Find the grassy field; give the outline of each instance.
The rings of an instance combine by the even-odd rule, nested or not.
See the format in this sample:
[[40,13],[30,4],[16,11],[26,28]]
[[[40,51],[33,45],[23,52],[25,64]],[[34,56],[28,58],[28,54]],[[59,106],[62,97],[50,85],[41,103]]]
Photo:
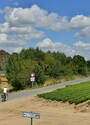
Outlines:
[[89,82],[85,82],[75,85],[71,85],[67,86],[64,88],[58,89],[52,92],[42,94],[38,94],[39,97],[44,97],[42,98],[53,100],[66,102],[67,101],[72,104],[73,103],[78,104],[85,101],[90,99],[90,80]]

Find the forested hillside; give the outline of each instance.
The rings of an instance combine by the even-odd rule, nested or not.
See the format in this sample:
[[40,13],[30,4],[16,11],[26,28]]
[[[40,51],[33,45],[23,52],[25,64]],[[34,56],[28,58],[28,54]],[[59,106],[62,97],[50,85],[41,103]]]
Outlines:
[[0,51],[0,70],[5,70],[5,67],[8,61],[8,59],[9,53],[5,52],[7,51],[1,50]]
[[63,77],[67,77],[71,78],[74,75],[80,75],[85,76],[89,75],[90,71],[90,60],[88,61],[85,60],[83,56],[77,55],[72,58],[73,57],[66,57],[66,55],[62,53],[58,52],[53,52],[47,51],[49,52],[44,52],[38,49],[39,48],[33,49],[34,48],[31,48],[27,49],[23,49],[19,54],[15,53],[14,53],[9,56],[8,63],[6,68],[7,76],[8,79],[10,84],[16,89],[23,89],[27,87],[31,87],[30,76],[31,73],[34,72],[36,76],[35,78],[36,78],[35,82],[37,85],[42,84],[44,84],[45,81],[51,78],[60,79],[65,78]]

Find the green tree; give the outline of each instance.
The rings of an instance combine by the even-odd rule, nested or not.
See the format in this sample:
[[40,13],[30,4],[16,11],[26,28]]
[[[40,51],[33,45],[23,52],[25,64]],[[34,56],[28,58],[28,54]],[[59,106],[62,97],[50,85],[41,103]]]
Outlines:
[[88,74],[90,74],[90,60],[87,61],[87,66]]
[[60,63],[64,65],[65,63],[66,65],[66,55],[63,53],[58,52],[54,52],[52,53],[54,58],[55,58],[56,61],[57,59]]
[[86,75],[86,70],[87,72],[86,67],[86,62],[84,58],[85,57],[83,57],[79,55],[75,56],[73,58],[73,65],[72,63],[74,73],[77,74],[78,74],[78,73],[82,75]]
[[33,71],[35,74],[35,79],[37,80],[34,80],[38,83],[36,84],[43,84],[45,80],[45,75],[41,67],[39,66],[41,65],[36,64],[34,70]]
[[60,76],[61,69],[59,68],[61,68],[61,64],[57,61],[53,61],[52,63],[48,64],[48,67],[47,65],[45,72],[47,73],[45,74],[55,78],[59,76]]

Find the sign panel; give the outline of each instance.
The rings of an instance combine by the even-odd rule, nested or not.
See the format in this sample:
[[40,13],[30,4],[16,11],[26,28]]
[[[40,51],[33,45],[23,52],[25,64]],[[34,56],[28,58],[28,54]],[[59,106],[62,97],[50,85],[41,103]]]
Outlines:
[[40,114],[39,113],[29,112],[23,112],[23,116],[26,117],[31,118],[35,118],[39,119],[40,118]]
[[29,79],[33,82],[35,81],[35,77]]

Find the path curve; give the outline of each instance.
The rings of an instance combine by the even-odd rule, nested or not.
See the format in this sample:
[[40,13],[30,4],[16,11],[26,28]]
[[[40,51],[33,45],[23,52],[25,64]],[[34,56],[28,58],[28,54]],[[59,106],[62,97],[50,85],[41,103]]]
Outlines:
[[36,96],[38,94],[46,92],[55,90],[59,88],[65,87],[67,85],[79,84],[81,82],[90,81],[90,77],[88,78],[86,78],[75,80],[65,82],[53,85],[41,88],[38,89],[26,90],[20,92],[10,93],[8,95],[8,101],[11,100],[24,97],[27,96]]

